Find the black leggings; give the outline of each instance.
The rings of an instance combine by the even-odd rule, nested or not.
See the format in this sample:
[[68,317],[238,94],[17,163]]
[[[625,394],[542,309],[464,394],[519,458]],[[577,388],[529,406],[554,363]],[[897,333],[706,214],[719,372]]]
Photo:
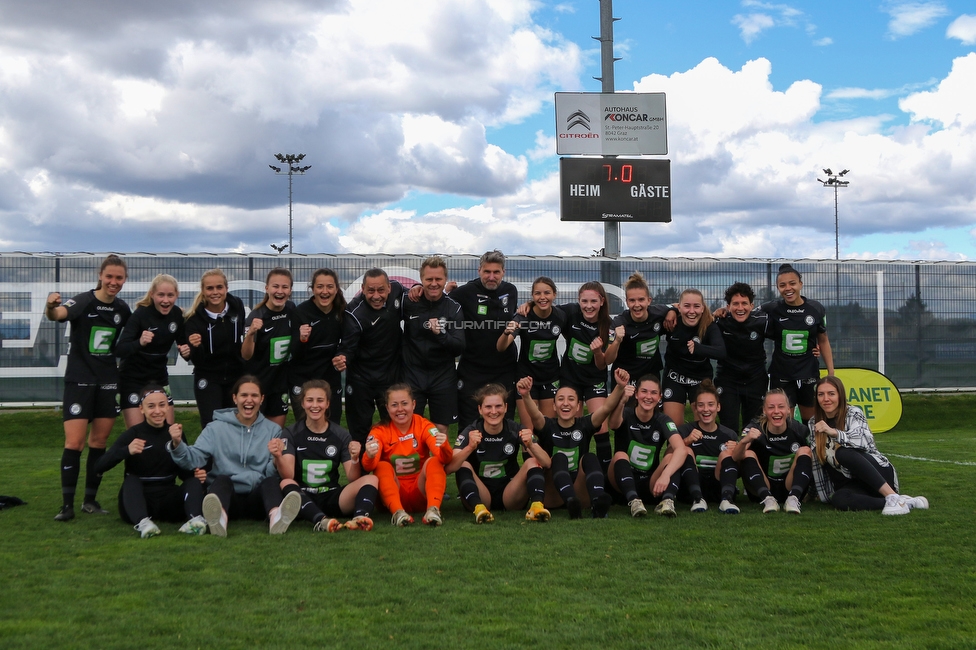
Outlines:
[[282,498],[282,494],[277,477],[269,477],[264,479],[248,493],[239,493],[235,492],[233,483],[230,477],[223,475],[216,475],[208,490],[208,494],[216,494],[229,518],[246,518],[258,520],[264,520],[271,509],[280,505]]
[[[836,452],[837,462],[851,473],[853,478],[849,479],[840,474],[840,479],[835,479],[835,491],[830,497],[831,504],[836,508],[843,511],[872,510],[882,510],[885,504],[885,498],[880,495],[880,488],[886,483],[894,489],[895,472],[892,465],[882,466],[874,457],[863,451],[847,448],[839,448]],[[840,473],[834,473],[835,477]]]
[[161,521],[178,522],[185,521],[201,514],[203,494],[203,485],[195,478],[188,478],[181,485],[144,483],[137,475],[126,475],[118,496],[118,507],[121,518],[128,523],[135,524],[147,517]]

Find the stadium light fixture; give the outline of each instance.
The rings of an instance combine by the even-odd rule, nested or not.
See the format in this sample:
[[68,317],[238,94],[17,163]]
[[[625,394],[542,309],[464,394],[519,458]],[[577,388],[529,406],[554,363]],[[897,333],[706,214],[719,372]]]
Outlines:
[[[289,215],[288,219],[289,227],[289,232],[287,248],[294,254],[293,239],[293,175],[304,175],[311,167],[310,165],[300,166],[296,164],[305,158],[305,154],[287,154],[277,153],[274,158],[288,167],[287,171],[283,171],[281,167],[269,165],[276,175],[287,175],[289,183],[288,188]],[[279,250],[273,243],[271,246],[280,253],[285,249],[283,248]]]
[[823,171],[827,176],[826,180],[817,177],[818,182],[821,182],[824,187],[833,188],[834,193],[835,221],[835,260],[839,260],[839,225],[838,202],[838,189],[842,187],[847,187],[851,182],[846,180],[840,180],[851,171],[847,168],[837,174],[833,173],[830,168],[824,168]]

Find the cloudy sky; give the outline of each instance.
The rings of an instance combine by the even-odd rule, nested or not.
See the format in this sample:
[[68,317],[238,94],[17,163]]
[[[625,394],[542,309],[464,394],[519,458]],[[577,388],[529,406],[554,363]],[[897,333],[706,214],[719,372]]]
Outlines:
[[[601,224],[559,223],[552,96],[555,91],[599,91],[598,1],[460,0],[96,1],[0,0],[0,251],[260,251],[287,240],[287,180],[269,170],[275,153],[305,153],[309,174],[294,180],[296,252],[478,253],[497,246],[508,253],[589,255],[604,242]],[[673,223],[623,225],[623,254],[832,258],[834,245],[833,194],[815,180],[823,167],[852,169],[840,198],[841,256],[870,259],[976,259],[976,8],[970,0],[776,4],[751,0],[615,0],[616,90],[667,93],[673,184]]]

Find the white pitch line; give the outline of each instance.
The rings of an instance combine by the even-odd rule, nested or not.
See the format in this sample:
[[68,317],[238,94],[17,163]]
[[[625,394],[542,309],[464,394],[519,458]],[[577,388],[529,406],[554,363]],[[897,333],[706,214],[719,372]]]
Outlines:
[[962,466],[976,466],[976,462],[943,460],[925,458],[908,455],[894,454],[889,454],[886,455],[900,458],[921,461],[959,465]]

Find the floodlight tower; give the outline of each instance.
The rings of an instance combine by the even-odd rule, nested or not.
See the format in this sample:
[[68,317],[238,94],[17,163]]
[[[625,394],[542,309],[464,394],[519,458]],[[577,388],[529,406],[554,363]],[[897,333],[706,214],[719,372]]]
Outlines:
[[283,171],[281,167],[270,165],[268,166],[278,175],[287,175],[289,183],[288,187],[289,199],[289,227],[288,248],[291,253],[294,253],[293,240],[293,183],[292,179],[294,174],[303,175],[312,167],[310,165],[302,166],[296,165],[304,159],[305,154],[283,154],[279,153],[274,155],[278,161],[288,167],[287,171]]
[[835,174],[828,167],[822,170],[827,176],[827,181],[819,178],[817,180],[822,183],[824,187],[832,187],[834,192],[835,206],[835,260],[839,260],[839,229],[838,206],[838,188],[849,186],[849,181],[841,180],[851,170],[845,169],[839,173]]

